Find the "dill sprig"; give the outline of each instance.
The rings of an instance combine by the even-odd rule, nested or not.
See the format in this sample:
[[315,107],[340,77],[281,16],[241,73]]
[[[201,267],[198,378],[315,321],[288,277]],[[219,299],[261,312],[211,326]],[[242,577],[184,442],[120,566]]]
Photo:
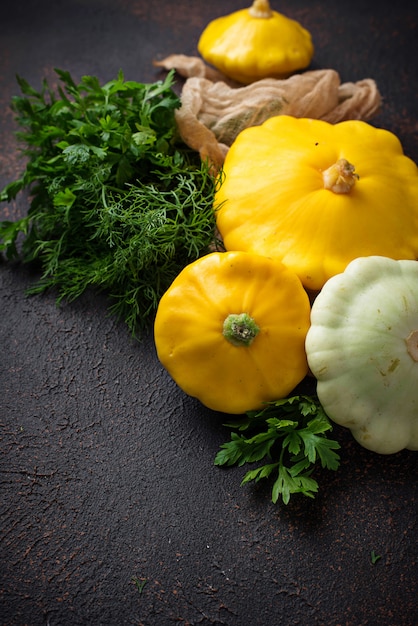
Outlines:
[[109,311],[124,320],[134,335],[149,323],[163,293],[185,265],[208,251],[214,238],[215,220],[213,205],[215,183],[208,166],[182,142],[178,135],[174,112],[181,104],[173,89],[173,73],[169,73],[164,81],[148,84],[126,81],[121,71],[115,80],[102,85],[96,77],[86,76],[77,85],[68,72],[56,69],[61,84],[55,92],[45,80],[38,92],[19,76],[18,81],[23,95],[13,98],[11,105],[20,129],[16,134],[27,164],[21,176],[2,189],[0,201],[10,201],[23,191],[29,192],[30,204],[27,215],[15,221],[0,221],[0,248],[8,259],[19,259],[25,263],[38,262],[42,276],[27,292],[37,294],[53,288],[57,290],[57,302],[75,300],[89,287],[106,292],[110,299]]

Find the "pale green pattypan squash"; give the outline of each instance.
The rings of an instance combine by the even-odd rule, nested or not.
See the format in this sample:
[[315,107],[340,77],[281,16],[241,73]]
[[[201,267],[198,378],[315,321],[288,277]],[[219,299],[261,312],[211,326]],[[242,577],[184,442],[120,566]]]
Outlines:
[[394,260],[379,256],[355,258],[343,272],[329,279],[312,305],[311,324],[306,340],[307,359],[312,373],[316,378],[318,397],[330,419],[350,429],[354,437],[363,447],[381,454],[395,453],[403,449],[418,450],[418,260]]

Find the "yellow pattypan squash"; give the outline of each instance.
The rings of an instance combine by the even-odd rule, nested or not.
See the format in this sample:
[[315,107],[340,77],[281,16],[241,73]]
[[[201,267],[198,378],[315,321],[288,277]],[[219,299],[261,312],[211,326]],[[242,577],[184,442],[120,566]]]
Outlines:
[[209,23],[202,33],[198,42],[198,50],[205,61],[211,64],[228,77],[243,84],[247,84],[267,77],[284,78],[295,72],[308,66],[312,59],[314,50],[310,33],[297,22],[271,9],[268,0],[254,0],[252,6],[218,18]]
[[285,397],[306,376],[308,369],[304,344],[310,321],[310,305],[308,297],[298,277],[279,262],[257,255],[241,252],[213,252],[186,266],[176,278],[161,299],[157,311],[154,328],[155,344],[159,360],[180,388],[189,395],[197,398],[210,409],[226,413],[237,414],[262,407],[263,403]]
[[320,120],[276,116],[259,126],[248,128],[240,133],[231,147],[224,162],[222,183],[216,193],[217,225],[227,250],[242,250],[277,258],[297,274],[306,288],[315,291],[319,290],[330,277],[343,271],[350,261],[361,256],[379,255],[397,259],[416,259],[418,255],[418,169],[416,164],[404,154],[399,139],[392,133],[358,120],[342,122],[334,125]]

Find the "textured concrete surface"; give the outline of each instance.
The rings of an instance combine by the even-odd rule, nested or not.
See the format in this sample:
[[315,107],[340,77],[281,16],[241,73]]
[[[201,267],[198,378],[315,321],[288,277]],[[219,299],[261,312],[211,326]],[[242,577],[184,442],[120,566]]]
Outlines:
[[[417,454],[407,451],[385,458],[360,448],[342,428],[334,429],[342,446],[340,471],[317,473],[321,491],[315,500],[296,498],[286,507],[271,504],[268,484],[240,487],[243,468],[223,470],[213,466],[214,455],[229,433],[221,426],[226,417],[211,413],[176,387],[157,362],[151,334],[141,344],[131,340],[125,327],[107,316],[105,297],[89,294],[75,303],[56,308],[53,294],[27,299],[24,291],[32,282],[31,268],[0,264],[0,399],[1,474],[0,619],[1,626],[151,626],[223,624],[229,626],[413,626],[418,623]],[[43,77],[52,78],[56,67],[109,80],[122,68],[127,79],[151,81],[161,76],[151,62],[173,52],[194,54],[199,34],[209,20],[246,5],[235,0],[191,1],[95,0],[22,0],[2,9],[0,45],[0,182],[5,185],[20,171],[9,103],[17,92],[16,73],[38,88]],[[313,67],[333,67],[345,82],[375,77],[384,99],[383,110],[372,122],[398,134],[406,153],[418,162],[417,2],[378,3],[367,0],[344,3],[283,0],[272,7],[303,22],[313,35],[316,47]],[[27,211],[24,200],[15,205],[0,205],[2,219]],[[371,551],[382,557],[373,565]]]

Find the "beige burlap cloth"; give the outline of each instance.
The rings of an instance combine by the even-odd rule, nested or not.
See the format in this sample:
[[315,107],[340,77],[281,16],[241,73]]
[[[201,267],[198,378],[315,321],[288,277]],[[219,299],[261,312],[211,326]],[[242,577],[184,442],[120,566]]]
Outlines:
[[174,69],[186,79],[181,91],[181,106],[175,113],[181,139],[190,147],[199,152],[202,160],[208,159],[215,171],[220,169],[230,146],[240,131],[250,126],[258,125],[274,115],[287,115],[320,119],[332,123],[354,119],[367,121],[377,114],[381,106],[381,96],[374,80],[369,78],[354,82],[341,83],[339,74],[333,69],[314,70],[294,75],[286,79],[263,79],[246,86],[231,82],[218,72],[205,64],[200,58],[174,54],[153,64],[167,70]]

